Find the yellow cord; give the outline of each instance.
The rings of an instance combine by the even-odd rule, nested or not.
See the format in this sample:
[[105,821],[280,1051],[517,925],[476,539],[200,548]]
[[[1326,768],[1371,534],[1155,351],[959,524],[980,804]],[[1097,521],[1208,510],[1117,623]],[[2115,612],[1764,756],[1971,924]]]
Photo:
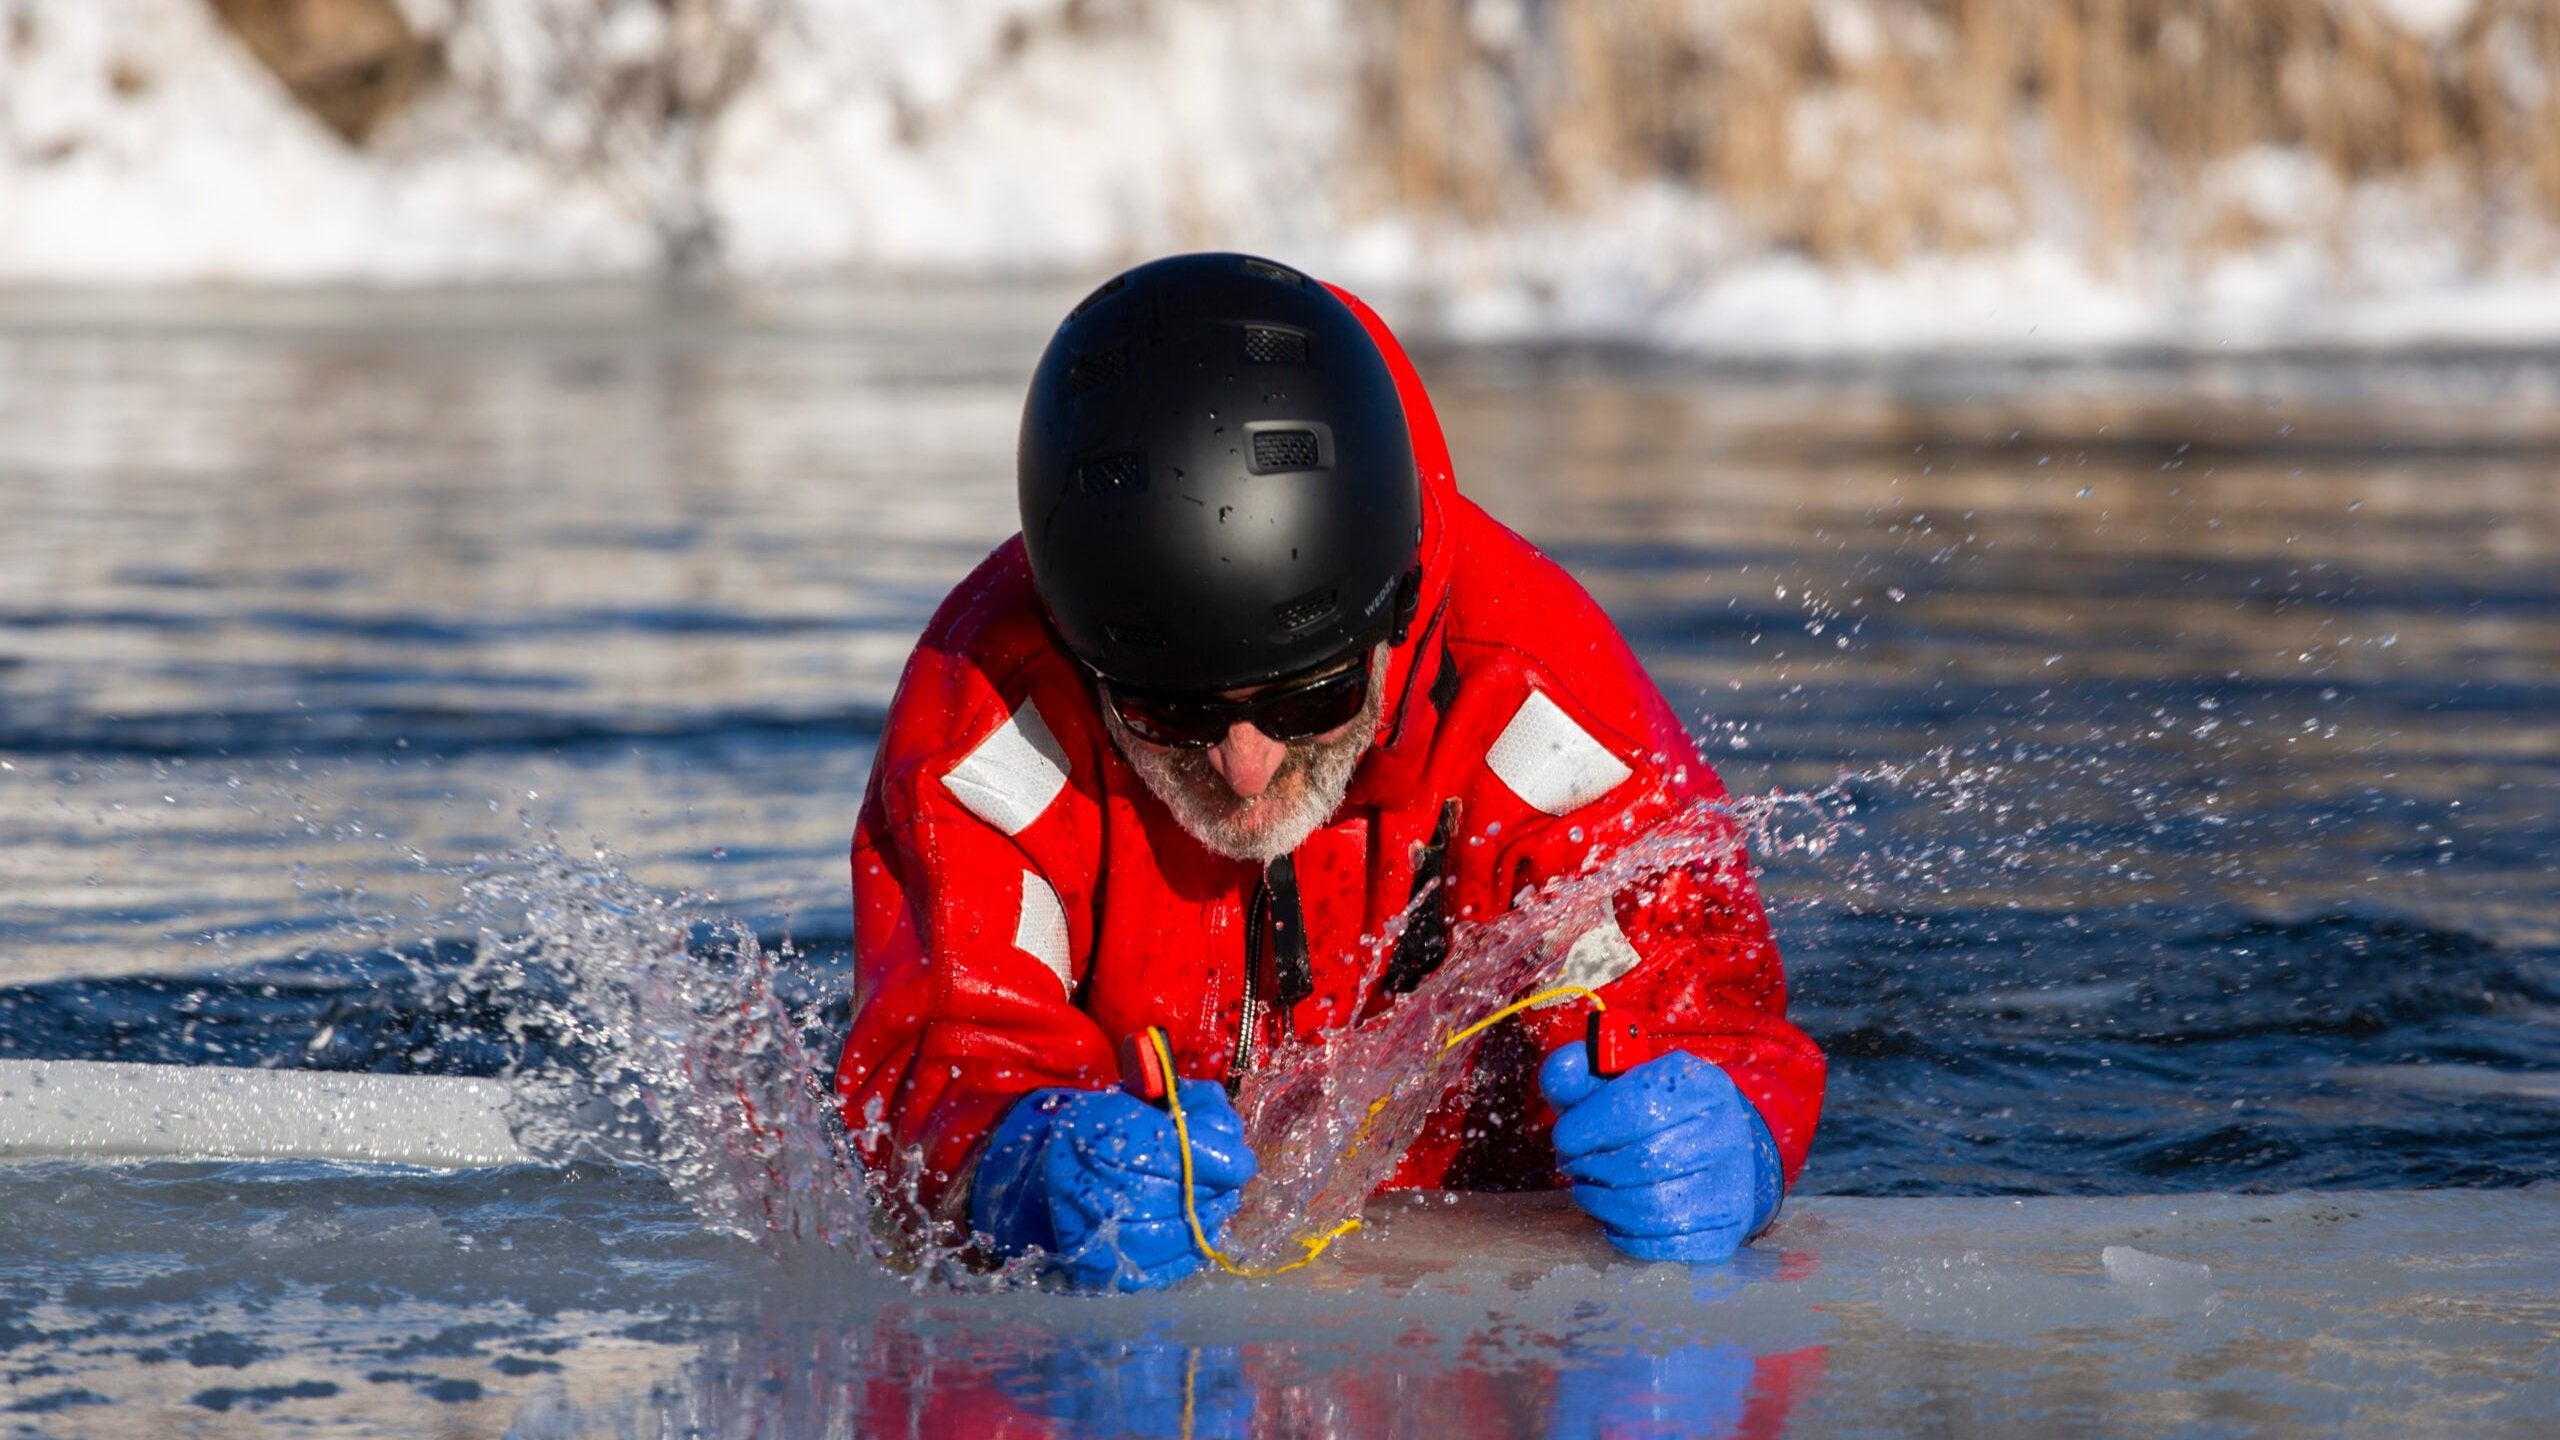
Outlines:
[[1239,1265],[1220,1252],[1209,1240],[1197,1210],[1193,1163],[1186,1118],[1180,1100],[1174,1063],[1166,1037],[1160,1029],[1150,1028],[1146,1037],[1157,1053],[1167,1082],[1166,1105],[1175,1126],[1180,1152],[1185,1216],[1198,1249],[1227,1273],[1244,1278],[1264,1278],[1295,1270],[1311,1263],[1338,1238],[1362,1227],[1358,1217],[1348,1219],[1320,1237],[1302,1237],[1299,1242],[1307,1252],[1296,1260],[1271,1268],[1255,1269]]
[[1498,1023],[1529,1009],[1555,1000],[1579,996],[1588,1000],[1594,1011],[1605,1011],[1605,1004],[1595,990],[1577,985],[1565,985],[1538,992],[1504,1007],[1447,1037],[1441,1048],[1441,1054]]
[[[1213,1246],[1198,1215],[1193,1162],[1186,1117],[1178,1093],[1179,1083],[1167,1037],[1159,1027],[1146,1030],[1146,1040],[1156,1052],[1166,1084],[1166,1105],[1176,1131],[1179,1148],[1185,1216],[1194,1240],[1201,1253],[1227,1273],[1242,1278],[1263,1278],[1288,1273],[1312,1263],[1336,1240],[1363,1227],[1359,1217],[1351,1217],[1320,1236],[1299,1237],[1298,1242],[1306,1252],[1296,1259],[1274,1267],[1256,1269],[1239,1265]],[[1568,985],[1544,990],[1506,1006],[1445,1038],[1438,1053],[1444,1053],[1494,1025],[1533,1007],[1559,999],[1579,996],[1588,1000],[1595,1012],[1607,1008],[1597,992],[1585,986]],[[1346,1154],[1356,1151],[1386,1101],[1383,1096],[1373,1107]]]

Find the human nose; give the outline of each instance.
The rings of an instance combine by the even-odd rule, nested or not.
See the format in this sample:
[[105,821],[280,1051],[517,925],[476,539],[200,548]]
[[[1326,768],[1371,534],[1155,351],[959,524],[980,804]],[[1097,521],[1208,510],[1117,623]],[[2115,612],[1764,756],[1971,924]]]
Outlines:
[[1230,727],[1226,737],[1209,751],[1210,763],[1231,791],[1242,799],[1254,799],[1267,789],[1287,755],[1286,745],[1265,735],[1248,722],[1238,722]]

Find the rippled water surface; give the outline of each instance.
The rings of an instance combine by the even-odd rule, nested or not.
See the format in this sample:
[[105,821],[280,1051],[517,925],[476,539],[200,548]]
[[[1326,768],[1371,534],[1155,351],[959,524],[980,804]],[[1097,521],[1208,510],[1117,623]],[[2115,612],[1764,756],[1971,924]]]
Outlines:
[[[1627,355],[1424,354],[1470,492],[1573,569],[1617,617],[1737,792],[1785,792],[1765,875],[1802,1020],[1833,1055],[1832,1091],[1804,1193],[1926,1197],[2509,1186],[2560,1177],[2560,565],[2560,362],[2519,356],[1942,367],[1842,374],[1697,372]],[[844,852],[880,720],[908,645],[943,591],[1008,530],[1019,387],[1063,295],[982,291],[666,301],[617,293],[0,304],[0,1055],[493,1074],[558,1041],[474,973],[466,886],[517,872],[545,835],[610,845],[631,876],[791,950],[778,979],[821,1055],[843,1022]],[[0,1213],[98,1217],[0,1265],[0,1334],[27,1433],[134,1433],[141,1405],[201,1426],[285,1413],[473,1433],[751,1433],[757,1384],[889,1384],[911,1414],[1024,1404],[1060,1433],[1234,1433],[1288,1391],[1359,1409],[1333,1362],[1264,1356],[1272,1335],[1184,1340],[1187,1311],[976,1301],[947,1314],[864,1271],[778,1282],[642,1175],[602,1168],[439,1178],[271,1166],[68,1167],[0,1177]],[[1768,1362],[1823,1333],[1644,1372],[1577,1411],[1551,1393],[1556,1349],[1633,1365],[1578,1321],[1542,1341],[1549,1380],[1454,1362],[1472,1330],[1422,1318],[1435,1374],[1542,1390],[1521,1433],[1648,1433],[1639,1413],[1824,1383]],[[1335,1341],[1349,1354],[1406,1330],[1381,1291]],[[1586,1271],[1571,1303],[1621,1304],[1620,1283]],[[681,1364],[694,1378],[655,1411],[633,1400]],[[544,1236],[539,1278],[492,1255]],[[1601,1331],[1658,1333],[1669,1311],[1625,1312]],[[118,1330],[164,1303],[162,1340]],[[827,1328],[830,1284],[863,1333]]]

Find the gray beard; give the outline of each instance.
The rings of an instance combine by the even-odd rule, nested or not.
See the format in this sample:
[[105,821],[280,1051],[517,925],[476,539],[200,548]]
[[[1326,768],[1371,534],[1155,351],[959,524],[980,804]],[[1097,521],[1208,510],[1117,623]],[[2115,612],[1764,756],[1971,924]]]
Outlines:
[[1238,798],[1211,766],[1206,750],[1150,745],[1128,732],[1110,705],[1100,706],[1108,734],[1147,788],[1172,814],[1180,826],[1210,851],[1228,858],[1263,864],[1290,853],[1336,814],[1380,722],[1388,648],[1382,645],[1372,650],[1370,695],[1362,711],[1337,739],[1286,743],[1287,755],[1263,794],[1249,801]]

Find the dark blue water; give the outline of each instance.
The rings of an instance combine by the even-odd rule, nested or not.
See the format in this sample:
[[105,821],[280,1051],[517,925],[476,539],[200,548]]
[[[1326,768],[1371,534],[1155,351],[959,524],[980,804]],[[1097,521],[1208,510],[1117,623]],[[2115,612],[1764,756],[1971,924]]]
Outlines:
[[[2444,1072],[2472,1083],[2453,1093],[2414,1066],[2484,1067],[2520,1076],[2560,1075],[2560,1030],[2545,1022],[2560,998],[2549,951],[2505,949],[2471,935],[2343,912],[2283,923],[2128,908],[2064,916],[1796,913],[1788,926],[1798,1011],[1835,1065],[1820,1154],[1806,1193],[1984,1195],[2508,1185],[2560,1177],[2560,1104],[2526,1080],[2502,1089],[2473,1069]],[[563,997],[490,988],[459,943],[443,954],[317,957],[207,976],[128,976],[22,985],[0,993],[0,1056],[493,1076],[580,1057],[575,1041],[523,1017]],[[830,1055],[847,1010],[842,945],[805,942],[782,984],[806,1018],[811,1052]]]
[[[2560,1027],[2560,502],[2543,478],[2560,449],[2553,366],[2530,360],[2347,361],[1846,375],[1685,372],[1632,357],[1440,355],[1431,360],[1468,488],[1570,566],[1607,603],[1734,787],[1826,796],[1765,860],[1797,1012],[1835,1062],[1809,1192],[1910,1195],[2507,1185],[2560,1175]],[[514,996],[475,988],[458,887],[545,833],[610,843],[643,882],[692,892],[792,954],[783,978],[820,1055],[845,1023],[843,849],[895,670],[940,591],[1009,529],[1011,414],[1038,327],[1004,308],[955,313],[920,353],[916,315],[822,331],[635,313],[584,329],[136,326],[0,335],[0,476],[14,561],[0,576],[1,1055],[496,1075],[556,1048]]]

